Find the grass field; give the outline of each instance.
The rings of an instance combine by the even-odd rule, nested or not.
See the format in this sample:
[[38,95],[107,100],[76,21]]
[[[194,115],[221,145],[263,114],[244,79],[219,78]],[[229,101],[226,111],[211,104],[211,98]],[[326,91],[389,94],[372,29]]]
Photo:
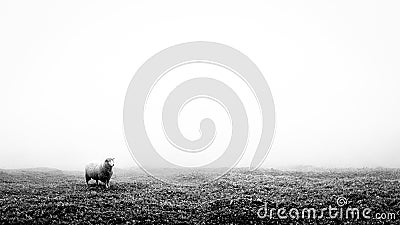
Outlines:
[[[194,187],[183,187],[171,186],[157,181],[137,170],[116,170],[109,189],[93,186],[87,187],[80,172],[67,172],[43,168],[24,170],[0,170],[0,224],[37,224],[50,223],[73,224],[77,223],[90,224],[104,223],[111,224],[167,224],[171,223],[186,224],[308,224],[341,224],[346,223],[369,224],[400,224],[400,170],[388,169],[381,169],[294,171],[283,171],[270,169],[251,172],[244,169],[236,169],[220,179],[210,184]],[[265,204],[269,210],[273,208],[298,209],[313,208],[320,209],[330,206],[339,208],[337,200],[340,196],[347,200],[341,208],[356,207],[360,209],[371,208],[370,218],[331,218],[326,215],[322,218],[308,218],[302,217],[281,219],[276,215],[272,218],[260,218],[257,213],[262,214]],[[186,173],[177,171],[170,175],[183,179],[200,180],[208,174],[196,172]],[[376,217],[377,213],[384,214],[386,218]]]

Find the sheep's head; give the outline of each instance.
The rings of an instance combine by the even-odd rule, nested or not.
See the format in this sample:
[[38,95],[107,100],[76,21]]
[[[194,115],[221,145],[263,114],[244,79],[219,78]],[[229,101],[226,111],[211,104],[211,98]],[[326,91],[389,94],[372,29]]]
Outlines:
[[105,160],[105,164],[112,168],[114,165],[114,159],[116,158],[108,158]]

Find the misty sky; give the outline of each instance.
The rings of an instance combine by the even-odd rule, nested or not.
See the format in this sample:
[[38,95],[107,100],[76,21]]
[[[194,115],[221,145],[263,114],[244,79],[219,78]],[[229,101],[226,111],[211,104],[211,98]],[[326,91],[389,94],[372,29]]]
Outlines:
[[0,168],[39,167],[43,166],[64,169],[80,169],[89,161],[113,156],[118,167],[134,166],[133,161],[125,143],[122,118],[124,98],[129,83],[137,69],[150,57],[159,51],[175,44],[192,41],[210,41],[222,43],[236,48],[251,58],[264,74],[274,97],[277,121],[274,143],[264,166],[269,167],[307,165],[330,167],[400,167],[400,13],[400,1],[292,1],[239,3],[235,1],[201,1],[190,3],[186,1],[122,1],[114,2],[92,1],[0,1]]

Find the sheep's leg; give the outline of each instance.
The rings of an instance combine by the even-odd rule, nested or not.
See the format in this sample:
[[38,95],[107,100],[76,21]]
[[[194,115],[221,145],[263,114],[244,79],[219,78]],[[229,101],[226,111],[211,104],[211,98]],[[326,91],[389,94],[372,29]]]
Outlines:
[[89,182],[91,178],[90,179],[87,175],[86,177],[86,182],[88,187],[89,185],[89,183],[87,182]]
[[96,185],[99,186],[98,180],[96,180]]

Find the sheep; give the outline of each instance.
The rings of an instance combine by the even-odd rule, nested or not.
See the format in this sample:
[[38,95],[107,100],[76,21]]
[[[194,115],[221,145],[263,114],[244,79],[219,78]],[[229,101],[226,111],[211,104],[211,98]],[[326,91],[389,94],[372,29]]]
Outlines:
[[114,158],[108,158],[102,163],[90,163],[86,165],[85,170],[85,176],[87,185],[89,186],[89,182],[91,179],[96,180],[97,187],[99,184],[98,182],[99,180],[105,184],[106,188],[110,188],[109,182],[113,174],[112,168],[114,167]]

